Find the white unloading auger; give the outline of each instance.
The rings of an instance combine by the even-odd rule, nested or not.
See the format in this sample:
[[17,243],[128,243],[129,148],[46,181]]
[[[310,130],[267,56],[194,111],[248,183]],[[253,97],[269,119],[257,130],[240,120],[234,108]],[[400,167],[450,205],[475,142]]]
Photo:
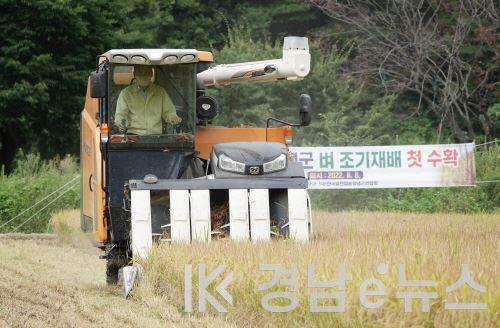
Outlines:
[[269,82],[279,80],[300,80],[309,74],[310,70],[310,56],[308,43],[308,39],[304,37],[284,37],[283,54],[282,59],[265,60],[261,61],[217,65],[202,72],[197,75],[198,79],[205,87],[231,84],[238,83],[263,82]]
[[[286,146],[280,142],[236,142],[222,143],[214,145],[207,165],[211,170],[212,175],[191,179],[159,179],[154,176],[138,180],[129,180],[128,188],[130,193],[131,221],[131,248],[134,255],[145,258],[149,254],[154,241],[163,241],[188,243],[192,241],[209,242],[222,233],[235,240],[269,241],[273,235],[303,241],[309,240],[311,221],[310,203],[307,193],[307,181],[301,164],[293,161],[289,158]],[[284,39],[283,58],[270,60],[232,64],[216,65],[197,74],[198,83],[206,87],[236,83],[270,82],[280,80],[300,80],[310,72],[310,57],[307,37],[288,37]],[[220,211],[221,205],[227,204],[226,217],[228,218],[222,225],[218,222],[214,222],[214,213]],[[152,192],[156,193],[164,192],[163,204],[152,206]],[[155,219],[157,211],[167,211],[168,222]]]

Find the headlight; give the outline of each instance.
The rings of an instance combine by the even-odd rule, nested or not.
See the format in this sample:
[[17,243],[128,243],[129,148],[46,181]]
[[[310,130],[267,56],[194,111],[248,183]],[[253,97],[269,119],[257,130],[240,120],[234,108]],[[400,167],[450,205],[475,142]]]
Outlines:
[[219,168],[223,170],[240,173],[245,173],[245,165],[242,163],[233,160],[227,156],[223,154],[222,153],[219,157],[218,162]]
[[184,62],[189,62],[195,59],[195,56],[191,54],[188,54],[181,57],[181,62],[186,63]]
[[282,154],[275,159],[269,162],[265,163],[264,162],[263,169],[264,173],[268,173],[278,171],[286,168],[286,154]]
[[128,62],[128,58],[126,56],[122,55],[114,55],[113,57],[113,61],[117,63],[126,63]]
[[131,57],[131,61],[135,63],[146,63],[146,61],[147,61],[145,57],[139,55],[135,55]]
[[177,60],[177,56],[173,55],[170,55],[166,57],[162,60],[163,65],[164,64],[172,64],[176,62]]

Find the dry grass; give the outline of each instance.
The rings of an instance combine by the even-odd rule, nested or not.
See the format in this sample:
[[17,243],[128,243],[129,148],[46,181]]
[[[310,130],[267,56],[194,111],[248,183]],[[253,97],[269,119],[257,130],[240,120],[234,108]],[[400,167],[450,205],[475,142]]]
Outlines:
[[[133,298],[143,302],[155,309],[174,304],[181,312],[183,309],[183,281],[184,265],[189,263],[194,265],[206,263],[210,270],[221,263],[234,273],[234,280],[228,289],[234,298],[235,306],[229,306],[219,297],[228,310],[227,314],[211,313],[199,316],[209,322],[215,317],[240,326],[258,326],[262,327],[281,326],[339,326],[356,327],[360,326],[493,327],[500,321],[499,262],[500,215],[468,215],[446,214],[418,215],[413,214],[344,212],[335,214],[315,213],[314,240],[307,244],[298,244],[288,240],[273,242],[266,244],[238,243],[222,240],[210,244],[178,245],[163,244],[155,248],[149,260],[143,263],[144,277]],[[298,289],[299,307],[287,314],[271,314],[261,308],[260,300],[267,292],[256,292],[256,285],[270,280],[270,273],[259,271],[258,265],[265,263],[279,264],[285,267],[296,264],[298,268]],[[316,276],[323,280],[334,280],[338,264],[345,264],[352,280],[347,282],[346,313],[310,313],[308,309],[308,296],[318,290],[307,289],[307,264],[315,265]],[[422,313],[419,301],[415,301],[412,313],[404,313],[403,301],[397,298],[397,264],[406,264],[407,279],[435,280],[438,286],[423,291],[437,291],[439,298],[431,301],[430,313]],[[375,310],[366,310],[360,305],[358,292],[361,282],[372,277],[379,278],[385,285],[388,296],[383,306]],[[481,294],[464,287],[452,294],[446,295],[445,288],[455,282],[459,276],[461,264],[469,264],[474,280],[486,287],[486,293]],[[445,301],[485,302],[489,310],[475,311],[452,311],[443,309]],[[389,273],[382,276],[374,272],[378,263],[388,263]]]
[[149,305],[156,300],[153,296],[145,302],[136,300],[124,299],[119,289],[108,287],[105,282],[105,261],[98,259],[101,254],[79,230],[79,210],[58,212],[52,219],[54,231],[58,233],[57,238],[36,234],[31,234],[21,237],[17,234],[0,238],[0,327],[166,327],[226,327],[224,320],[218,319],[214,321],[187,316],[172,305],[166,303],[161,307],[153,308]]
[[51,217],[51,225],[54,232],[58,239],[64,243],[69,245],[76,246],[88,245],[90,241],[89,236],[85,235],[82,231],[80,227],[80,211],[75,209],[73,210],[63,210],[56,213]]
[[[125,300],[118,289],[106,287],[104,279],[104,261],[98,259],[100,253],[79,230],[79,211],[67,211],[55,215],[52,220],[58,238],[37,235],[24,238],[17,236],[0,237],[0,327],[5,326],[108,326],[112,325],[154,327],[167,326],[198,327],[253,326],[270,327],[308,326],[333,327],[389,326],[396,327],[416,326],[425,327],[495,327],[500,318],[499,262],[500,215],[467,215],[445,214],[421,215],[390,213],[370,213],[348,212],[332,214],[316,212],[314,240],[307,244],[297,244],[287,239],[266,244],[238,243],[222,240],[210,244],[176,245],[163,244],[154,249],[150,259],[142,264],[144,276],[131,299]],[[227,306],[229,312],[225,314],[213,313],[188,315],[183,312],[183,266],[188,263],[195,265],[205,263],[211,269],[221,263],[234,272],[234,280],[228,289],[234,298],[235,306]],[[261,308],[260,301],[265,292],[257,292],[255,286],[269,280],[270,274],[258,271],[258,264],[271,263],[287,266],[295,263],[298,267],[298,289],[299,307],[288,314],[271,314]],[[333,281],[338,264],[345,264],[352,280],[347,282],[347,312],[339,314],[313,313],[308,312],[308,296],[317,290],[307,289],[307,264],[314,264],[318,279]],[[397,286],[396,265],[405,262],[407,269],[407,279],[429,279],[437,281],[439,299],[432,301],[430,313],[421,313],[418,302],[411,313],[405,314],[402,301],[394,297]],[[474,279],[488,290],[482,295],[464,287],[446,299],[487,303],[488,311],[454,311],[444,310],[445,295],[444,288],[457,280],[461,264],[469,263]],[[358,289],[362,281],[375,276],[385,283],[388,295],[385,304],[377,310],[364,310],[358,300]],[[375,265],[386,262],[390,269],[388,274],[382,276],[375,273]]]
[[53,234],[45,233],[32,233],[28,234],[20,233],[8,233],[4,234],[0,234],[0,240],[8,240],[6,239],[15,240],[52,240],[57,239],[57,236]]

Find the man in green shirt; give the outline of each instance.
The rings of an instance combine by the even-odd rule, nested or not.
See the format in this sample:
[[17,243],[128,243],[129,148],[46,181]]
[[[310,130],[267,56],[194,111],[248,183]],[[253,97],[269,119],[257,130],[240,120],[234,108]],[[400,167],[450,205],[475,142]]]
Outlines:
[[134,65],[134,72],[135,82],[122,90],[118,98],[115,115],[115,124],[121,133],[128,133],[140,135],[158,134],[162,134],[163,121],[172,124],[180,124],[181,118],[177,116],[175,107],[164,88],[151,82],[153,71],[151,66],[143,65]]

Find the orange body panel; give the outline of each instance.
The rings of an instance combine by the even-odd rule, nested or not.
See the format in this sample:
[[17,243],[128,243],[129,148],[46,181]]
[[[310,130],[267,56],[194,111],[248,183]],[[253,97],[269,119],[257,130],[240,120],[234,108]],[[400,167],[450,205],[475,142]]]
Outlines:
[[200,152],[199,158],[208,159],[210,155],[213,145],[216,144],[226,142],[239,142],[264,141],[285,143],[285,127],[267,128],[239,127],[235,128],[217,127],[197,127],[195,135],[195,149]]
[[209,62],[213,62],[213,55],[211,52],[207,51],[199,51],[197,52],[197,56],[199,60],[200,61]]
[[96,207],[93,198],[93,191],[97,188],[95,168],[95,155],[94,157],[95,149],[94,138],[93,134],[94,132],[90,127],[95,124],[90,118],[89,113],[83,110],[81,120],[81,164],[82,168],[81,172],[82,180],[82,215],[93,218],[96,214]]
[[102,178],[102,157],[100,149],[100,131],[96,117],[98,110],[98,101],[90,97],[89,87],[87,87],[87,93],[85,103],[85,107],[82,112],[81,117],[81,171],[82,211],[82,216],[92,219],[92,232],[97,242],[103,243],[107,241],[108,237],[104,207],[105,197],[101,184]]

